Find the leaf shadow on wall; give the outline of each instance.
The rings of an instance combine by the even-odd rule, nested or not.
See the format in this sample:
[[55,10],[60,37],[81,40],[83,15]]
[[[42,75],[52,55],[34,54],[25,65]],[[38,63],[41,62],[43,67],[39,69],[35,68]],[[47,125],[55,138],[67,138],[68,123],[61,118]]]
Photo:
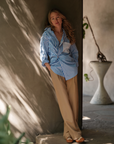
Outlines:
[[53,133],[63,131],[63,122],[58,106],[55,95],[55,92],[52,85],[51,79],[47,71],[41,66],[41,62],[39,56],[39,47],[40,35],[36,26],[34,22],[34,19],[24,0],[16,0],[18,1],[10,0],[2,1],[0,4],[0,19],[1,27],[0,32],[1,30],[0,39],[1,37],[0,46],[0,97],[1,99],[0,104],[1,104],[0,108],[0,112],[3,114],[5,111],[6,105],[10,104],[12,108],[10,114],[9,119],[12,125],[12,129],[15,133],[15,135],[19,133],[25,131],[27,136],[33,141],[38,133],[42,134],[47,133]]

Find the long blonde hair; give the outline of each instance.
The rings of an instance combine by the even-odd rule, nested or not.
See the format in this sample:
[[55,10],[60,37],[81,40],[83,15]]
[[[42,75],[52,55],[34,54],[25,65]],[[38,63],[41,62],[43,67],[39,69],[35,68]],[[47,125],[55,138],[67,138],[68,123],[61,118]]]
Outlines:
[[54,32],[54,27],[51,23],[51,19],[50,16],[52,12],[58,13],[59,15],[62,19],[62,28],[65,30],[67,38],[69,39],[71,44],[75,43],[75,40],[74,31],[71,25],[64,15],[62,13],[55,9],[53,9],[49,11],[48,16],[48,21],[46,25],[46,27],[51,27],[51,28]]

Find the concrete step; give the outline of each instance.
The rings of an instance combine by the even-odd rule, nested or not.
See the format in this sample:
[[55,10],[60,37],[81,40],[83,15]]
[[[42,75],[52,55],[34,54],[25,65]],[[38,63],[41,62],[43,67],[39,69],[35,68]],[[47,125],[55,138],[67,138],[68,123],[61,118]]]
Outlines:
[[[63,135],[63,133],[57,133],[55,134],[42,135],[38,135],[36,138],[36,144],[68,144],[64,138]],[[73,144],[74,144],[74,143],[73,142]]]

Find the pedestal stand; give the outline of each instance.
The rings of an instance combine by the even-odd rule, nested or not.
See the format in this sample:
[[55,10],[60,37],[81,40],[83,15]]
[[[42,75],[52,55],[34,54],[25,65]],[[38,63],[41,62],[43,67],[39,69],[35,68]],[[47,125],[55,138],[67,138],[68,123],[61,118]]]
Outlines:
[[98,79],[98,87],[95,93],[90,102],[92,104],[111,104],[112,102],[109,96],[104,87],[103,81],[104,79],[104,77],[110,66],[112,62],[110,61],[105,62],[91,61],[90,64],[94,70],[97,75]]

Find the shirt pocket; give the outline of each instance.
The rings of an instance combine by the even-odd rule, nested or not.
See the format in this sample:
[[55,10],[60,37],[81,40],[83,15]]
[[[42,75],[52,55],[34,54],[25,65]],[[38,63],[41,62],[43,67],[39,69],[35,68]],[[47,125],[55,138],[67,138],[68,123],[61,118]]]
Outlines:
[[69,49],[71,45],[71,44],[67,42],[64,42],[63,45],[63,52],[65,53],[69,53]]

